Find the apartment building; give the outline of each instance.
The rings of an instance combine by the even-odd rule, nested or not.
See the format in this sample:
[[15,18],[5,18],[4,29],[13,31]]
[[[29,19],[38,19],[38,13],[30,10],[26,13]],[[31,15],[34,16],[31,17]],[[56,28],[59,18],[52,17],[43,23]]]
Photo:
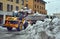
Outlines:
[[9,12],[17,10],[20,10],[22,6],[21,4],[21,0],[0,0],[0,11],[5,11]]
[[35,12],[39,12],[41,14],[47,14],[47,9],[46,11],[45,6],[46,2],[42,0],[24,0],[24,6],[30,8]]

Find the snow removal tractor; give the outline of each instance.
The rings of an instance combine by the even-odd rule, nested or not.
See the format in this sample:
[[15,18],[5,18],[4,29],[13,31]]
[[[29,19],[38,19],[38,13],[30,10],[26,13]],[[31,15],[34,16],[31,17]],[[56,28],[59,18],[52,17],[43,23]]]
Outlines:
[[25,7],[26,8],[24,8],[19,11],[14,11],[12,15],[11,16],[7,16],[5,19],[5,21],[3,25],[3,27],[6,27],[8,31],[10,31],[14,28],[16,28],[17,31],[22,31],[20,30],[26,29],[26,28],[28,25],[28,23],[32,24],[32,25],[36,23],[37,20],[42,20],[43,21],[46,17],[46,15],[43,15],[38,13],[34,13],[32,10]]
[[[16,28],[17,31],[19,31],[23,29],[23,27],[24,21],[26,16],[28,16],[28,10],[23,9],[25,10],[21,9],[20,11],[14,11],[12,16],[9,16],[5,18],[5,22],[3,26],[7,28],[8,31],[10,31],[14,28]],[[28,26],[27,24],[26,26]]]

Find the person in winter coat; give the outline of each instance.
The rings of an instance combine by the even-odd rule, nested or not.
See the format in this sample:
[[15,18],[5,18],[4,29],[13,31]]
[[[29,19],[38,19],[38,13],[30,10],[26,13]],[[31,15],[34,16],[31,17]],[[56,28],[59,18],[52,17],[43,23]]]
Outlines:
[[0,19],[0,23],[1,25],[3,21],[1,17]]
[[21,13],[19,17],[19,20],[22,20],[24,17],[25,16]]
[[1,17],[0,19],[0,25],[1,23]]
[[20,22],[20,30],[23,30],[24,29],[23,22]]
[[24,29],[26,29],[28,25],[28,22],[25,22],[23,26],[24,26]]

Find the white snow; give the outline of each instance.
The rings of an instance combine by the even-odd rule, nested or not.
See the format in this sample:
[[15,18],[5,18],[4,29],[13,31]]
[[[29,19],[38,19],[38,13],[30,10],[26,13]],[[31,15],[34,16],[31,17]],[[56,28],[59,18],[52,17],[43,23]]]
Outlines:
[[1,25],[0,28],[0,30],[3,30],[1,29],[6,30],[6,28],[3,28]]
[[[28,26],[26,30],[25,29],[25,33],[29,33],[26,35],[30,35],[26,38],[31,39],[43,39],[41,38],[45,39],[49,39],[47,38],[54,39],[60,39],[59,35],[60,37],[60,25],[57,25],[56,27],[55,23],[59,24],[57,23],[60,22],[60,19],[56,18],[52,19],[54,20],[50,19],[45,19],[45,21],[44,22],[40,21],[37,21],[36,24],[35,24],[32,26]],[[52,32],[50,29],[48,28],[52,28]],[[41,33],[43,32],[44,32],[44,33]],[[45,37],[44,34],[45,33]],[[58,21],[57,22],[57,20],[58,20]],[[52,23],[54,24],[51,24]]]

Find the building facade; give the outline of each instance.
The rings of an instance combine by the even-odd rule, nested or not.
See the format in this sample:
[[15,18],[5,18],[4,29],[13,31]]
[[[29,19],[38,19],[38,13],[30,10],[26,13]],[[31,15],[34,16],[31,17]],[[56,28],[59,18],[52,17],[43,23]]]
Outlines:
[[0,11],[5,11],[9,12],[17,10],[20,10],[22,6],[21,4],[21,0],[0,0]]
[[47,14],[47,9],[46,11],[45,6],[46,2],[42,0],[24,0],[24,7],[26,7],[30,8],[35,12],[39,12],[41,14]]
[[21,0],[0,0],[0,24],[4,24],[5,22],[5,18],[6,16],[10,16],[14,13],[11,13],[16,10],[20,10],[22,8],[22,4]]

